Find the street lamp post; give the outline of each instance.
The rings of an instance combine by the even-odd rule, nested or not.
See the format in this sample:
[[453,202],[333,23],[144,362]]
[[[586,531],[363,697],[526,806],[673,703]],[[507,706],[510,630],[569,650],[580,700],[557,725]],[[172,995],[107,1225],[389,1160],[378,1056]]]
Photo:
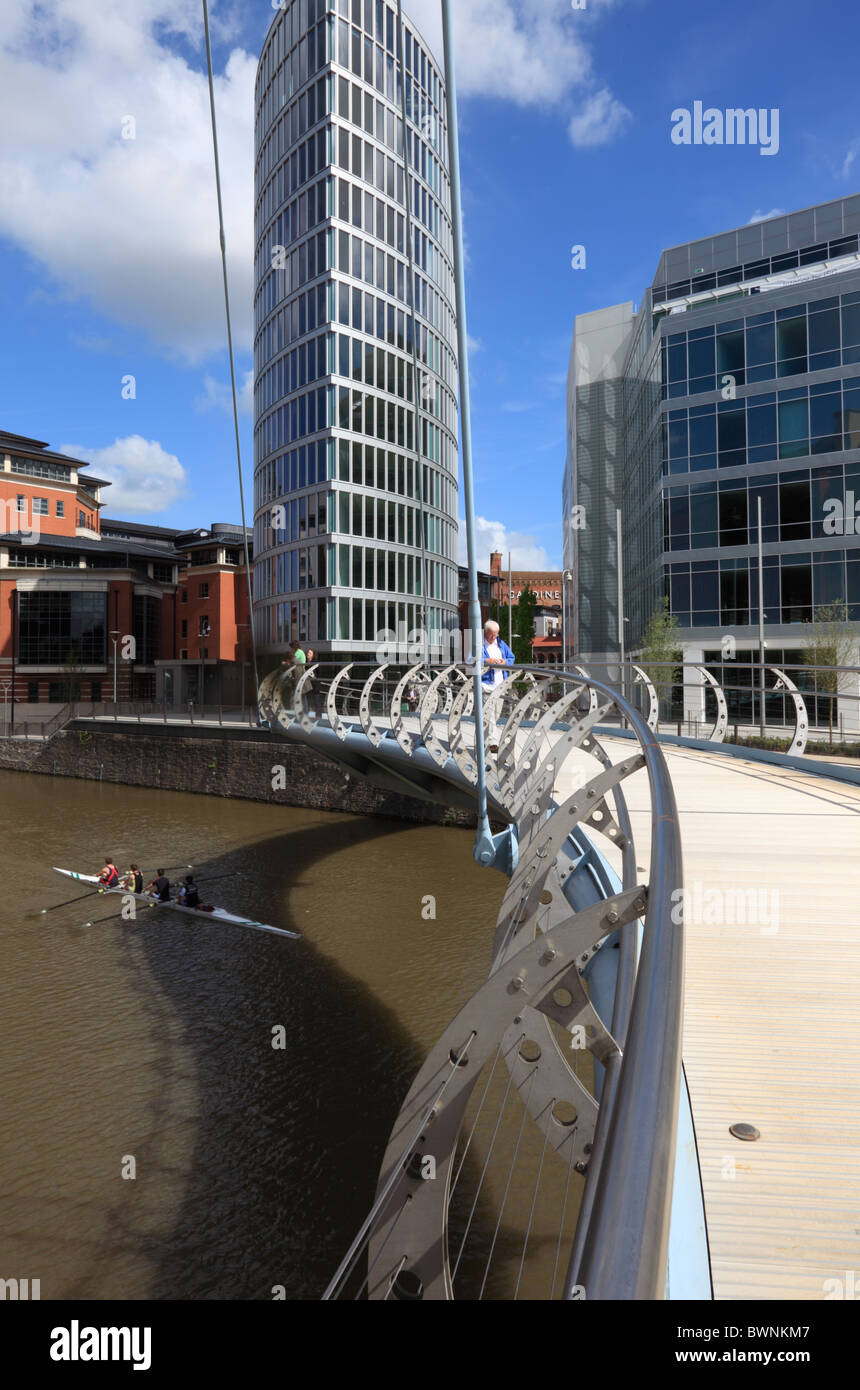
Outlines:
[[115,706],[118,701],[118,676],[117,653],[118,640],[121,634],[119,630],[112,630],[110,634],[113,644],[113,702]]
[[765,686],[765,664],[764,611],[763,576],[763,549],[762,504],[760,495],[757,500],[758,550],[759,613],[759,647],[760,669],[760,735],[763,740],[766,733]]
[[4,738],[8,732],[8,715],[9,693],[11,686],[11,681],[5,679],[2,683],[4,701]]
[[[245,704],[245,661],[244,650],[245,652],[244,638],[240,638],[241,689],[241,707],[244,716]],[[251,624],[237,623],[237,631],[241,632],[249,629]]]
[[625,688],[625,657],[624,604],[624,592],[622,546],[622,517],[621,508],[616,508],[617,528],[617,575],[618,597],[618,637],[620,656],[620,688],[623,699]]
[[562,579],[562,655],[563,665],[566,666],[568,658],[567,651],[567,600],[566,595],[568,582],[572,583],[574,578],[572,570],[563,570]]

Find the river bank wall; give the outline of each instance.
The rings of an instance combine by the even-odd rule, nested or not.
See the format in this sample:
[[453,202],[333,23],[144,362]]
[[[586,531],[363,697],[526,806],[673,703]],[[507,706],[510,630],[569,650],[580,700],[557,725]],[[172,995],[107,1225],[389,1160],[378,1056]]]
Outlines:
[[299,745],[290,744],[264,730],[181,725],[161,727],[131,724],[106,727],[76,720],[47,740],[0,740],[0,770],[110,782],[141,787],[363,815],[380,816],[432,824],[474,825],[474,815],[378,788]]

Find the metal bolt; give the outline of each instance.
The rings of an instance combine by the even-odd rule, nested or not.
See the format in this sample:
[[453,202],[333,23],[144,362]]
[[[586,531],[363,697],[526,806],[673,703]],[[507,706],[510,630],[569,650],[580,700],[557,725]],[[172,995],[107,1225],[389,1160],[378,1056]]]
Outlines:
[[756,1127],[750,1124],[742,1122],[738,1122],[729,1126],[729,1132],[735,1137],[741,1140],[752,1142],[757,1140],[761,1137],[760,1132]]
[[607,914],[606,920],[610,923],[616,923],[619,919],[619,914],[614,910],[610,910]]

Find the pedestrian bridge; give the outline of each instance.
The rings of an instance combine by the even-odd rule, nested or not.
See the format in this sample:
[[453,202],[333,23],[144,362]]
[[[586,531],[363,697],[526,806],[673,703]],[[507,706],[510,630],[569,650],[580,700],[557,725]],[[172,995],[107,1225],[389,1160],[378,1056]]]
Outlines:
[[[661,745],[647,722],[615,689],[578,671],[566,674],[562,699],[548,705],[549,679],[526,670],[484,704],[489,808],[498,828],[495,866],[511,879],[495,927],[487,923],[489,978],[446,1029],[416,1077],[384,1149],[376,1197],[326,1295],[409,1299],[491,1296],[493,1260],[509,1262],[512,1296],[582,1298],[840,1298],[860,1257],[860,1015],[855,999],[860,973],[860,786],[792,766],[700,748]],[[456,806],[474,804],[477,775],[472,685],[464,668],[441,671],[306,672],[299,678],[268,677],[259,704],[271,727],[380,785]],[[529,1244],[555,1224],[555,1255],[540,1266],[546,1287],[527,1282]],[[418,681],[421,707],[409,714],[404,696]],[[493,1149],[503,1150],[499,1173],[487,1176]],[[466,1266],[483,1276],[464,1284]],[[483,1167],[468,1160],[481,1147]],[[517,1241],[507,1230],[516,1213]]]

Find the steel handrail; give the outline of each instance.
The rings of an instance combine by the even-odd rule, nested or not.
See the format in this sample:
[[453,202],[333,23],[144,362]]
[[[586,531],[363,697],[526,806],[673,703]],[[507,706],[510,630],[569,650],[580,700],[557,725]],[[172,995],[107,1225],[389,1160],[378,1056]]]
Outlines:
[[[641,959],[635,968],[635,933],[628,930],[624,966],[620,958],[616,997],[618,1022],[627,1024],[624,1053],[607,1071],[594,1150],[587,1174],[580,1226],[574,1246],[568,1284],[585,1284],[588,1298],[661,1299],[665,1291],[680,1092],[683,970],[683,925],[672,921],[672,910],[682,883],[682,857],[677,808],[662,748],[638,712],[616,688],[579,673],[535,666],[508,667],[514,679],[531,674],[553,681],[583,685],[616,706],[639,741],[651,788],[652,808],[651,876]],[[313,746],[313,731],[280,724],[282,730]],[[623,798],[617,804],[626,835],[629,823]],[[391,748],[390,756],[398,760],[402,750]],[[473,663],[465,662],[461,669],[473,672]]]

